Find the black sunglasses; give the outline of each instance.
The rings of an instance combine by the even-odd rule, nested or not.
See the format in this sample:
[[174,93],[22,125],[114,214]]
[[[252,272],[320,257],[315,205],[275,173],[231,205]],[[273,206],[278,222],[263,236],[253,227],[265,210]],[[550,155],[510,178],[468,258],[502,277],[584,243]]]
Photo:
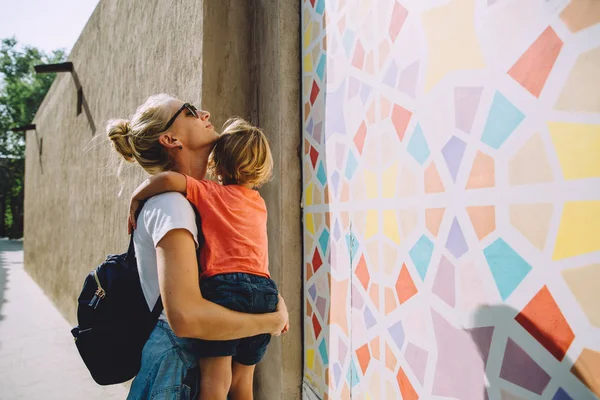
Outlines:
[[193,105],[189,103],[184,103],[173,116],[167,123],[163,131],[165,131],[169,129],[172,125],[176,119],[183,110],[188,110],[195,118],[199,118],[198,112],[197,108]]

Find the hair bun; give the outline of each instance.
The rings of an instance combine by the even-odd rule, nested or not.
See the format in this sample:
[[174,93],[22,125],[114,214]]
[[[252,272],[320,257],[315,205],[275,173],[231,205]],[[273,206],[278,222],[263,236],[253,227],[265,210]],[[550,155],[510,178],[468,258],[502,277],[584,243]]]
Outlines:
[[108,137],[112,142],[113,147],[127,162],[135,162],[130,123],[128,120],[120,119],[108,121],[106,129]]

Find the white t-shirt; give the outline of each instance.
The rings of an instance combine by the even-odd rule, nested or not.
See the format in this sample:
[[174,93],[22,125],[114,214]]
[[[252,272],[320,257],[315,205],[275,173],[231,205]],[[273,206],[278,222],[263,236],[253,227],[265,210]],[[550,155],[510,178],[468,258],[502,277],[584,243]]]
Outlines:
[[[197,247],[197,228],[195,220],[195,215],[188,201],[183,195],[173,192],[168,192],[150,198],[143,207],[137,219],[137,227],[134,233],[134,246],[141,285],[149,310],[153,309],[159,296],[159,289],[156,252],[156,247],[160,240],[170,231],[176,229],[186,229],[192,234]],[[159,319],[166,321],[166,316],[163,310]]]

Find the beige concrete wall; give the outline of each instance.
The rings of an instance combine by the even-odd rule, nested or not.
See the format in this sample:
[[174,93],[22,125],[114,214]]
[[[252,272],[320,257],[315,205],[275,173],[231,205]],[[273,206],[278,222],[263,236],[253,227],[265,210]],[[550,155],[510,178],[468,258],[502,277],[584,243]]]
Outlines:
[[[125,221],[128,195],[146,175],[139,167],[126,165],[119,180],[115,174],[118,159],[112,154],[103,130],[106,119],[127,116],[151,94],[165,92],[210,110],[217,127],[230,115],[244,116],[261,125],[269,136],[277,165],[274,181],[262,191],[269,209],[269,230],[271,269],[291,312],[291,332],[283,339],[275,339],[257,373],[257,399],[299,398],[301,377],[301,280],[300,167],[296,152],[301,140],[299,109],[299,10],[294,1],[180,0],[175,7],[172,2],[131,0],[101,0],[70,56],[83,89],[89,110],[76,117],[76,86],[70,74],[60,74],[51,88],[35,118],[38,137],[43,138],[43,153],[40,159],[34,131],[27,135],[25,199],[25,266],[67,319],[75,323],[76,301],[85,275],[109,253],[125,251],[127,241]],[[87,113],[97,128],[93,134]]]

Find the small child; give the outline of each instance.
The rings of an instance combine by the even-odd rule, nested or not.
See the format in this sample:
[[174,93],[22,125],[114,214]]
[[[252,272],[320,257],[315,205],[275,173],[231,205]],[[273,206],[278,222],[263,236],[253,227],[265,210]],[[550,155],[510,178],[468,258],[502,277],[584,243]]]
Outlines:
[[[268,267],[267,215],[265,202],[256,189],[271,179],[273,161],[267,138],[260,129],[241,119],[231,119],[215,145],[208,167],[210,172],[217,177],[221,184],[208,180],[197,180],[177,172],[165,172],[152,176],[139,186],[132,195],[129,224],[135,228],[134,215],[141,201],[163,192],[176,191],[185,194],[187,198],[197,209],[201,217],[205,243],[200,252],[201,279],[200,286],[203,297],[232,310],[248,313],[265,313],[275,311],[278,303],[278,291],[276,285],[270,278]],[[226,341],[199,341],[199,362],[201,377],[200,399],[225,399],[228,391],[231,399],[251,399],[254,367],[262,358],[271,337],[267,333],[253,337]]]

